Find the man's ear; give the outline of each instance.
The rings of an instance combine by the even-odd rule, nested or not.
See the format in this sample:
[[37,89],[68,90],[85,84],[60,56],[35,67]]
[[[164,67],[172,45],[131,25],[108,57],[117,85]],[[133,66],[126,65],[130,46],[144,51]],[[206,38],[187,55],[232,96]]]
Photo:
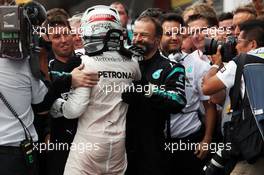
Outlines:
[[155,40],[158,46],[160,46],[161,38],[162,37],[157,37]]
[[256,40],[252,40],[251,45],[252,43],[252,49],[254,49],[258,48],[258,46]]

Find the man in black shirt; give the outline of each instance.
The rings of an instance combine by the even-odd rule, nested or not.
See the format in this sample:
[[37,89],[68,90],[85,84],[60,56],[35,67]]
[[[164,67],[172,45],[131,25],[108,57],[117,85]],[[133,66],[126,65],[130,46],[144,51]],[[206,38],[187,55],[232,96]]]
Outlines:
[[[163,33],[161,25],[154,19],[148,16],[138,17],[135,24],[133,40],[133,44],[143,49],[144,50],[143,61],[139,61],[142,77],[141,81],[134,82],[134,86],[137,87],[134,91],[127,90],[122,96],[124,101],[129,104],[129,107],[127,115],[126,142],[126,146],[128,161],[128,168],[126,174],[130,175],[164,175],[168,174],[167,159],[164,153],[165,146],[164,141],[165,138],[164,133],[165,121],[169,119],[170,113],[179,113],[186,103],[185,94],[185,74],[184,67],[179,64],[170,62],[170,61],[159,54],[158,48],[161,37]],[[139,91],[141,86],[145,91]]]

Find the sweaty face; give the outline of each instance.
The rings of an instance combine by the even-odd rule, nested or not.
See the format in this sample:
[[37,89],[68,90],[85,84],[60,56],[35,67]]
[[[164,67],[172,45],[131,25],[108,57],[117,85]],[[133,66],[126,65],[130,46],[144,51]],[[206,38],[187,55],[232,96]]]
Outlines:
[[180,27],[181,27],[179,22],[171,21],[165,21],[162,25],[163,30],[163,34],[161,40],[160,47],[163,52],[168,53],[168,54],[173,53],[179,50],[181,50],[180,49],[182,42],[182,36],[180,32]]
[[136,45],[144,49],[145,49],[145,56],[149,54],[155,50],[158,47],[159,43],[159,38],[157,38],[155,34],[156,34],[155,26],[152,22],[148,21],[136,21],[135,23],[133,37],[133,41],[132,39],[133,45]]
[[205,32],[206,34],[205,30],[207,30],[208,26],[208,24],[206,20],[204,19],[198,19],[193,21],[188,24],[191,29],[192,33],[192,41],[194,45],[197,49],[202,50],[204,49],[205,41]]
[[49,38],[52,44],[52,48],[55,55],[61,57],[68,57],[72,54],[73,50],[73,43],[72,36],[68,27],[64,26],[57,26],[50,29],[49,34]]

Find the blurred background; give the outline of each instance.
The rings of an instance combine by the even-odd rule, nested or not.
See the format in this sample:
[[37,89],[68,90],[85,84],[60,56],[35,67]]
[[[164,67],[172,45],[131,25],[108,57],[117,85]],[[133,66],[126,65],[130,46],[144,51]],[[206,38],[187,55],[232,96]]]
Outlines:
[[[137,17],[139,14],[147,8],[152,7],[158,7],[164,10],[178,10],[179,8],[183,9],[187,6],[197,1],[204,2],[208,2],[212,4],[216,10],[218,14],[224,11],[231,11],[237,7],[238,4],[251,2],[249,1],[251,0],[121,0],[120,2],[125,3],[129,10],[129,16],[133,18]],[[42,3],[47,9],[49,9],[57,7],[63,8],[68,11],[71,15],[73,15],[79,12],[81,12],[90,7],[94,5],[108,5],[117,0],[36,0]]]
[[[160,8],[167,11],[175,11],[184,10],[188,6],[196,2],[204,2],[209,4],[215,8],[217,14],[224,12],[228,12],[232,11],[237,7],[241,5],[248,4],[252,0],[33,0],[39,2],[44,5],[47,10],[54,8],[62,8],[66,10],[71,16],[78,13],[83,12],[88,8],[95,5],[109,5],[115,1],[119,1],[126,5],[128,9],[129,15],[134,20],[141,12],[150,7],[155,8]],[[30,1],[28,0],[0,0],[0,4],[8,4],[13,1]]]

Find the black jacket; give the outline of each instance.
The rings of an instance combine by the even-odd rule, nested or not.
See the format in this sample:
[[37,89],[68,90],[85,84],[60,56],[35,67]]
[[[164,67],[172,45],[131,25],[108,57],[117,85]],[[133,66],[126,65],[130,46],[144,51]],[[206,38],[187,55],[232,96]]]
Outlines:
[[156,85],[161,88],[154,91],[152,96],[150,98],[143,95],[143,93],[135,92],[125,92],[122,96],[123,100],[129,104],[127,115],[126,132],[126,146],[128,158],[128,169],[126,173],[136,175],[165,175],[167,170],[166,158],[163,152],[165,148],[164,143],[165,136],[164,135],[165,121],[169,119],[170,113],[179,113],[186,103],[185,94],[185,74],[184,67],[179,64],[170,62],[169,60],[163,57],[158,52],[150,59],[139,62],[142,75],[142,80],[134,84],[146,85],[150,83]]
[[[73,57],[66,63],[64,63],[56,59],[52,60],[49,65],[49,71],[52,83],[53,86],[57,88],[54,95],[56,98],[60,98],[62,94],[69,92],[71,87],[71,77],[70,73],[74,68],[79,66],[81,63],[81,59],[78,57]],[[60,142],[71,143],[73,139],[77,129],[77,119],[70,120],[63,117],[59,117],[61,118],[51,118],[51,142]]]
[[[77,129],[77,125],[78,119],[72,119],[72,120],[64,118],[65,117],[53,118],[51,116],[50,129],[50,142],[56,144],[61,144],[68,145],[68,150],[66,146],[63,148],[56,149],[48,152],[47,160],[48,158],[47,166],[47,170],[46,174],[53,175],[59,175],[63,174],[66,162],[70,149],[69,149],[73,140]],[[69,92],[71,87],[71,76],[70,72],[76,67],[80,65],[81,61],[80,57],[73,57],[66,63],[61,62],[56,59],[50,61],[49,68],[49,72],[51,80],[51,85],[54,90],[54,94],[53,95],[55,99],[59,98],[63,94]]]

